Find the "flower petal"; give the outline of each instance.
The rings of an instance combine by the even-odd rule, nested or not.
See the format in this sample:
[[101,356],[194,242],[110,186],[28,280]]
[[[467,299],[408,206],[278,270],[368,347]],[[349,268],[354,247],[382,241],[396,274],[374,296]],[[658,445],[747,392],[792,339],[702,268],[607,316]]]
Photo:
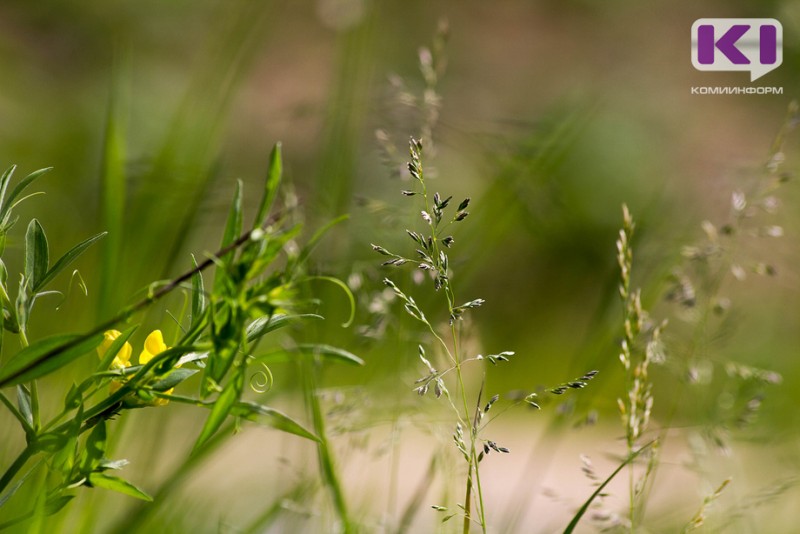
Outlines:
[[[127,341],[120,349],[115,356],[111,366],[114,369],[118,369],[130,366],[130,358],[132,354],[132,347]],[[122,333],[114,329],[104,332],[104,338],[102,342],[96,349],[99,357],[101,360],[103,359],[113,343]]]
[[139,363],[143,365],[150,361],[154,356],[168,349],[163,340],[163,333],[159,330],[154,330],[147,337],[144,344],[144,348],[139,357]]

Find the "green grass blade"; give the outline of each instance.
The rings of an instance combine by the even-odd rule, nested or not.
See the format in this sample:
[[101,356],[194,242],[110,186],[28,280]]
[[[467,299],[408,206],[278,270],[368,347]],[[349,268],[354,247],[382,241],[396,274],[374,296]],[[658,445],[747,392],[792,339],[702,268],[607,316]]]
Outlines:
[[640,448],[623,461],[597,488],[577,512],[565,530],[563,534],[571,534],[577,526],[583,516],[594,500],[613,479],[618,473],[634,460],[645,450],[653,445],[657,440],[653,440]]
[[123,241],[126,237],[125,226],[126,183],[127,129],[128,98],[127,85],[127,62],[123,54],[115,58],[112,85],[107,106],[100,181],[101,193],[101,215],[102,227],[108,231],[109,235],[102,249],[102,256],[98,310],[101,316],[108,316],[119,303],[115,301],[121,292],[115,291],[119,286],[118,274],[123,255]]
[[314,431],[319,438],[317,446],[320,473],[329,491],[344,532],[349,533],[354,531],[350,518],[347,499],[338,471],[335,460],[328,441],[325,425],[325,419],[320,401],[314,368],[311,364],[310,359],[303,359],[300,370],[303,377],[303,391],[306,403],[312,418]]

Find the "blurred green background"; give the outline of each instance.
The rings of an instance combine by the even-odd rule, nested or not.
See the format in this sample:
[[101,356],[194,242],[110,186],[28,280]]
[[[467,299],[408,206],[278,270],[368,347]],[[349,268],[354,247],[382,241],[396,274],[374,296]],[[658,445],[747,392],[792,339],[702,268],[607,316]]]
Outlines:
[[[409,186],[384,162],[374,131],[382,128],[404,153],[407,136],[418,133],[424,115],[396,89],[401,78],[409,94],[422,95],[417,49],[431,42],[440,18],[448,19],[447,71],[438,86],[442,114],[434,129],[433,187],[444,194],[472,198],[471,217],[456,231],[455,286],[463,299],[486,298],[467,326],[475,352],[517,351],[513,364],[488,372],[487,390],[502,392],[558,384],[594,368],[602,372],[572,406],[542,414],[518,413],[496,431],[520,451],[490,478],[502,497],[488,499],[497,531],[521,509],[537,510],[514,525],[527,531],[550,532],[593,490],[579,472],[578,452],[602,456],[622,452],[616,402],[624,387],[616,349],[621,330],[614,243],[625,201],[638,221],[634,278],[655,318],[669,317],[666,365],[655,368],[655,420],[674,429],[674,449],[651,505],[655,530],[667,532],[689,519],[712,484],[734,471],[735,484],[719,507],[741,506],[750,495],[798,472],[800,307],[798,186],[791,180],[779,192],[780,208],[768,221],[784,228],[784,238],[742,240],[740,264],[761,261],[774,265],[778,274],[723,285],[735,313],[727,329],[702,349],[717,363],[729,359],[782,373],[783,384],[767,389],[757,425],[730,437],[743,447],[725,461],[711,454],[702,476],[685,467],[690,429],[717,422],[723,366],[705,387],[686,387],[678,363],[691,332],[663,299],[668,275],[681,260],[681,247],[701,240],[700,221],[727,222],[732,190],[752,188],[800,82],[800,4],[789,1],[668,2],[578,1],[421,2],[200,0],[84,2],[3,0],[0,4],[0,161],[26,173],[47,165],[56,167],[39,185],[46,193],[21,207],[22,222],[35,215],[46,228],[54,255],[101,229],[111,234],[78,264],[90,295],[73,290],[57,311],[42,302],[30,330],[37,336],[85,329],[134,299],[149,283],[185,271],[191,256],[215,250],[236,178],[244,178],[250,213],[255,207],[270,147],[282,140],[288,183],[308,221],[306,233],[345,212],[351,219],[333,231],[314,255],[314,270],[350,281],[359,300],[355,327],[340,329],[347,312],[340,294],[319,286],[325,324],[303,335],[346,347],[368,360],[359,371],[331,369],[327,384],[363,402],[347,419],[340,443],[372,434],[364,455],[386,438],[394,404],[424,413],[431,405],[412,396],[410,383],[422,373],[414,353],[419,334],[398,309],[380,319],[382,271],[369,243],[412,251],[402,228],[416,226],[418,209],[398,193]],[[298,439],[253,429],[233,439],[202,473],[170,494],[145,520],[173,531],[236,531],[281,495],[293,468],[280,467]],[[700,96],[689,94],[694,85],[748,85],[746,74],[697,72],[690,63],[690,28],[694,19],[708,17],[777,17],[784,26],[784,65],[755,83],[785,88],[782,96]],[[117,446],[133,463],[128,469],[144,487],[156,488],[189,447],[200,419],[188,408],[171,406],[157,415],[134,414]],[[414,454],[414,443],[431,444],[431,438],[410,429],[399,443],[410,480],[399,482],[394,504],[369,496],[384,480],[360,480],[357,455],[348,446],[341,459],[358,513],[381,518],[366,530],[390,524],[426,468],[431,453]],[[92,531],[120,530],[140,506],[115,497],[84,494],[62,521]],[[734,531],[762,532],[768,518],[783,528],[791,493],[757,508]],[[274,403],[296,413],[292,369],[276,369]],[[148,313],[147,323],[175,332],[166,310],[180,309],[178,299]],[[786,144],[786,171],[798,166],[798,138]],[[595,430],[575,429],[572,424],[596,410],[600,420]],[[10,433],[0,444],[1,458],[11,458],[18,445]],[[541,495],[542,484],[556,488],[566,500],[554,503]],[[436,524],[426,509],[415,519],[424,531]],[[676,410],[676,393],[694,400]],[[21,224],[10,254],[21,251]],[[698,491],[680,490],[689,479]],[[54,382],[53,403],[63,394]],[[410,276],[394,276],[411,288]]]

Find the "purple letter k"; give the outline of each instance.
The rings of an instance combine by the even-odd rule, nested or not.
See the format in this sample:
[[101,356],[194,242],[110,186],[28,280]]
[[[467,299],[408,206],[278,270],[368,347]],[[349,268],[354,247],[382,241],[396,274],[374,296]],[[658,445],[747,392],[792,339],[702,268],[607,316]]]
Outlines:
[[738,65],[751,63],[746,56],[739,51],[734,44],[750,29],[750,25],[734,25],[729,28],[727,32],[715,42],[714,39],[714,26],[710,25],[700,25],[698,28],[698,62],[701,64],[714,64],[715,47],[721,52],[734,64]]

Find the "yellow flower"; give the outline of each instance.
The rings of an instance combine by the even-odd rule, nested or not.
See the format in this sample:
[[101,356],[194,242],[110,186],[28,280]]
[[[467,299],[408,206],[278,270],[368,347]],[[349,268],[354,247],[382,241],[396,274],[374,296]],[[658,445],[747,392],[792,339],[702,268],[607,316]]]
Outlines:
[[[149,334],[145,341],[143,349],[139,356],[139,364],[144,365],[148,362],[155,356],[169,349],[164,342],[162,332],[159,330],[155,330]],[[162,398],[157,398],[151,402],[155,405],[160,406],[168,404],[169,400]],[[175,388],[172,388],[163,392],[168,395],[172,394]]]
[[[132,354],[132,346],[127,342],[125,342],[122,348],[116,354],[111,364],[111,369],[123,369],[130,366],[130,358]],[[102,342],[97,348],[97,352],[100,359],[102,360],[113,343],[122,333],[114,329],[104,332],[104,338]]]
[[[157,355],[170,348],[164,343],[162,331],[155,330],[149,334],[144,343],[144,347],[139,356],[139,364],[144,365]],[[121,370],[131,366],[132,346],[126,341],[121,349],[116,354],[110,366],[111,370]],[[116,330],[109,330],[104,333],[104,338],[102,342],[97,348],[97,353],[101,360],[104,358],[112,344],[122,334]],[[126,379],[123,377],[119,379],[112,379],[110,386],[110,392],[113,394],[121,388]],[[167,399],[157,398],[150,402],[154,405],[165,405],[169,402]],[[173,392],[173,388],[163,393],[170,394]]]
[[[110,366],[111,369],[118,370],[124,369],[131,366],[130,361],[132,353],[132,346],[126,341],[116,354]],[[104,332],[104,338],[101,344],[96,349],[100,359],[103,359],[113,343],[122,333],[114,329]],[[114,379],[110,384],[110,389],[111,395],[121,388],[123,381]]]
[[143,365],[150,361],[155,356],[168,349],[163,339],[163,333],[159,330],[155,330],[149,334],[145,341],[143,349],[139,356],[139,364]]

